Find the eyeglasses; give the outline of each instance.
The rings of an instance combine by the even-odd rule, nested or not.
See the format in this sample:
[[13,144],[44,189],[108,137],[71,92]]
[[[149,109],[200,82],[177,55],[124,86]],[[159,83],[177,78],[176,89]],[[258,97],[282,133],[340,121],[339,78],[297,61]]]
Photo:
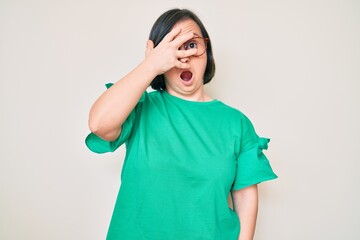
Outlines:
[[198,57],[204,54],[207,48],[207,45],[209,41],[209,38],[198,37],[194,37],[183,44],[179,49],[180,50],[184,50],[197,49],[197,53],[194,55],[192,56]]

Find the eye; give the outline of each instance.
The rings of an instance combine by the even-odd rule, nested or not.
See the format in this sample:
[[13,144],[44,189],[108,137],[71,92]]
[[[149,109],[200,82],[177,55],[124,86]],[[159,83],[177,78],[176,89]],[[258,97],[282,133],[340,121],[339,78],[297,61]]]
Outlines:
[[195,41],[190,41],[184,44],[184,46],[185,50],[192,49],[196,49],[198,46],[197,42]]

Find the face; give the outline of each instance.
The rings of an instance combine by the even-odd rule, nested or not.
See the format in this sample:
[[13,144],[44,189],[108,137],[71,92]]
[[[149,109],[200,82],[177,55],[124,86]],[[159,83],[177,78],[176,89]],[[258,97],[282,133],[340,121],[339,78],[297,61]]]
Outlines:
[[[204,96],[203,85],[203,79],[207,62],[207,55],[206,50],[203,55],[197,57],[193,56],[185,58],[179,60],[183,62],[186,62],[191,66],[187,69],[180,69],[175,67],[164,73],[165,79],[166,90],[171,94],[178,97],[186,99],[202,99]],[[179,22],[173,27],[180,27],[181,29],[179,36],[191,32],[196,36],[203,37],[200,29],[198,25],[192,20],[187,19]],[[192,42],[185,47],[193,47]]]

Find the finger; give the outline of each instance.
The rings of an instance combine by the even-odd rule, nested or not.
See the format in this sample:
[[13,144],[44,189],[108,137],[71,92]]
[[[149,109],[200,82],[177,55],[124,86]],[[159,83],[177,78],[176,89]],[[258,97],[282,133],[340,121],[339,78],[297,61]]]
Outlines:
[[152,40],[148,40],[146,45],[145,56],[148,56],[150,53],[154,48],[154,44]]
[[167,41],[165,42],[169,42],[173,41],[176,36],[181,32],[181,28],[179,27],[175,27],[166,35],[165,36],[163,40]]
[[187,58],[180,58],[179,61],[183,63],[187,63],[189,59]]
[[187,69],[191,66],[187,63],[184,63],[180,61],[176,61],[175,66],[176,67],[182,69]]
[[179,47],[187,41],[193,38],[194,37],[194,33],[190,32],[191,33],[188,33],[180,35],[177,37],[172,41],[175,46],[178,47]]
[[177,58],[184,58],[192,56],[196,54],[197,53],[197,49],[191,49],[189,50],[178,50],[176,54]]

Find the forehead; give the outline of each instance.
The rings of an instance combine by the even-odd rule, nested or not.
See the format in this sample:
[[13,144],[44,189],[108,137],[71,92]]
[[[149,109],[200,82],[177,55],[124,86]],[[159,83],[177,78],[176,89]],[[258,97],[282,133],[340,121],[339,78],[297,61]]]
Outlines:
[[181,31],[179,35],[185,34],[191,32],[195,33],[194,34],[202,37],[201,31],[199,25],[198,27],[197,23],[190,19],[186,19],[178,22],[173,26],[176,27],[180,27],[181,29]]

